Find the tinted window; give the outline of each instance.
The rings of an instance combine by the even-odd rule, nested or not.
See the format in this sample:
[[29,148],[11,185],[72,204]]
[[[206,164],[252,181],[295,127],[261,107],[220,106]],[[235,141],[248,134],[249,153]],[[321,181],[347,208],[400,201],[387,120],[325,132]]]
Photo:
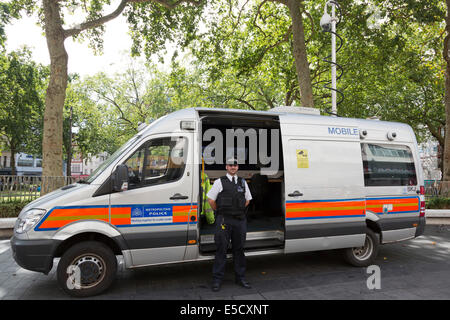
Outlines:
[[373,144],[361,143],[361,149],[363,162],[365,186],[400,186],[417,185],[417,181],[413,155],[409,147],[397,145]]
[[131,189],[153,185],[163,183],[171,182],[179,179],[183,174],[185,166],[185,159],[187,151],[187,140],[182,137],[177,137],[173,138],[169,137],[168,138],[154,139],[143,144],[125,163],[129,169],[129,189]]

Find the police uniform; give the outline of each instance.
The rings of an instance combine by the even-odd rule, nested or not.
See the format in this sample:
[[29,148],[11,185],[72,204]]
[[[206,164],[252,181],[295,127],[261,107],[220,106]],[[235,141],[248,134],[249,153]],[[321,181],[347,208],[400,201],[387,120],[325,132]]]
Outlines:
[[247,228],[246,211],[245,203],[252,199],[251,194],[245,179],[227,174],[214,182],[213,186],[206,196],[209,198],[216,201],[217,208],[216,213],[216,225],[215,238],[216,252],[215,261],[213,267],[213,281],[220,286],[220,284],[224,276],[228,245],[231,239],[235,276],[236,282],[246,287],[250,287],[245,280],[246,260],[245,262],[244,248],[246,237]]

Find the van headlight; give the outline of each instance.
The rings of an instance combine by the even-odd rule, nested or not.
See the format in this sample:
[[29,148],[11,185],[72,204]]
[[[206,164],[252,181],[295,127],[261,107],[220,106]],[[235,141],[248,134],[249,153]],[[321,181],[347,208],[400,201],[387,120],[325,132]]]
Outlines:
[[18,221],[16,222],[15,231],[18,233],[22,233],[26,232],[31,229],[34,225],[36,225],[41,218],[45,215],[46,211],[47,210],[41,209],[30,209],[18,218]]

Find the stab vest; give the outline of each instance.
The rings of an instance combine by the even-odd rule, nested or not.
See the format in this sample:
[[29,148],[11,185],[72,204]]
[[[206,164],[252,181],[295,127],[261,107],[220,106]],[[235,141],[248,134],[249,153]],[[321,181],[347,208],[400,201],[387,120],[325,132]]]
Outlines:
[[225,176],[220,177],[223,189],[218,195],[216,203],[217,203],[217,214],[219,215],[236,217],[241,219],[245,217],[245,201],[245,183],[242,178],[238,177],[236,184]]

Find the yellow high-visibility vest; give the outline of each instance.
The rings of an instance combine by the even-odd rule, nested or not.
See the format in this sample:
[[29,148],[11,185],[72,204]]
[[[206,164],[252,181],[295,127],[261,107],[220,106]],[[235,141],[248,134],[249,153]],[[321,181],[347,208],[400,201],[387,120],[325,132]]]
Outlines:
[[213,224],[215,220],[214,212],[209,203],[207,199],[207,194],[211,187],[208,176],[207,177],[206,173],[202,172],[202,182],[203,198],[202,196],[203,201],[202,206],[202,210],[201,214],[206,216],[206,220],[208,224]]

